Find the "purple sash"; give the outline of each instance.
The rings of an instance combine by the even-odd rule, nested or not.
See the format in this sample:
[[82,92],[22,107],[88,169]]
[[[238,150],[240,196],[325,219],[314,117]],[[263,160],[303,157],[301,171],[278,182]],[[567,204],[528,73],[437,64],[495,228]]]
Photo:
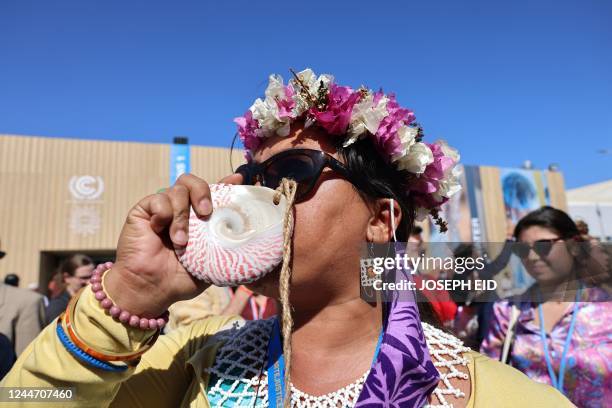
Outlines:
[[[378,356],[374,365],[367,378],[356,405],[357,408],[391,407],[402,408],[419,408],[426,404],[429,396],[435,389],[439,381],[439,375],[430,358],[420,320],[417,304],[412,293],[404,292],[400,293],[394,292],[389,315]],[[395,274],[396,282],[410,279],[408,273],[402,270],[397,270]]]

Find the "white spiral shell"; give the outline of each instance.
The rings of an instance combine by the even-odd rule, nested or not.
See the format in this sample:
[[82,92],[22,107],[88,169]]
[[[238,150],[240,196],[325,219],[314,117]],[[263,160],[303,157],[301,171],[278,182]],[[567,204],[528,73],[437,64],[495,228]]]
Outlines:
[[283,217],[288,203],[282,195],[279,204],[274,204],[275,190],[264,187],[242,185],[210,184],[213,209],[212,215],[206,219],[200,219],[191,208],[189,223],[188,242],[186,247],[176,251],[179,260],[188,272],[200,279],[218,286],[234,286],[255,281],[271,271],[282,262],[283,252]]

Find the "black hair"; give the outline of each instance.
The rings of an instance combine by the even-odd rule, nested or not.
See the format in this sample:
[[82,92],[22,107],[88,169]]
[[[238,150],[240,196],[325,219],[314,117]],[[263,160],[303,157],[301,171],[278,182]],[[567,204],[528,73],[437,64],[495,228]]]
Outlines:
[[574,221],[570,218],[568,214],[558,209],[549,206],[545,206],[541,208],[529,213],[518,222],[514,230],[514,236],[517,240],[522,232],[528,228],[533,226],[537,226],[549,229],[555,231],[561,239],[569,239],[580,235],[579,230]]
[[59,267],[59,273],[66,273],[70,276],[74,276],[77,269],[80,267],[93,264],[92,260],[89,256],[82,254],[74,254],[69,257],[63,260]]
[[[343,157],[344,164],[352,178],[358,181],[359,186],[358,193],[367,201],[372,201],[381,198],[393,198],[398,204],[402,212],[402,216],[396,231],[397,242],[406,242],[415,227],[414,223],[416,215],[415,205],[413,200],[408,193],[410,181],[413,176],[405,170],[397,170],[395,166],[385,160],[377,151],[376,147],[370,138],[359,139],[347,147],[342,146],[343,138],[334,138],[338,141],[334,146],[337,150],[339,155]],[[441,326],[441,322],[431,305],[421,293],[417,293],[418,308],[422,320],[439,327]],[[231,161],[231,157],[238,134],[235,134],[230,148],[230,165],[234,171]]]
[[20,279],[18,275],[12,273],[7,275],[6,274],[4,281],[5,284],[17,287],[19,286],[19,283]]
[[[345,148],[340,143],[335,146],[339,153],[344,159],[344,165],[352,176],[359,181],[359,194],[366,200],[371,201],[380,198],[393,198],[401,208],[402,214],[401,220],[396,230],[396,237],[398,242],[406,242],[409,236],[415,229],[414,223],[415,219],[415,205],[412,198],[408,193],[411,174],[406,171],[396,169],[394,165],[385,161],[381,155],[377,153],[376,146],[368,137],[357,141]],[[417,292],[416,297],[421,320],[440,327],[441,323],[431,304],[422,293]]]
[[394,165],[389,163],[377,152],[374,144],[368,137],[357,141],[345,148],[340,144],[335,146],[340,154],[344,159],[346,168],[353,177],[359,181],[359,192],[365,199],[370,201],[380,198],[393,198],[401,208],[402,215],[401,220],[396,230],[396,237],[399,242],[406,242],[413,228],[415,217],[415,205],[408,193],[408,182],[410,175],[407,171],[397,170]]

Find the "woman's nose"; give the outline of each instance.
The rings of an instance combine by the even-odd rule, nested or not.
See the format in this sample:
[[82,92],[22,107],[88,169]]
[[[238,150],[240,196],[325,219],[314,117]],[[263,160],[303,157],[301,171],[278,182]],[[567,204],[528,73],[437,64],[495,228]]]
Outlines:
[[540,260],[540,256],[537,254],[533,248],[532,246],[529,250],[528,257],[526,258],[530,261],[536,261]]

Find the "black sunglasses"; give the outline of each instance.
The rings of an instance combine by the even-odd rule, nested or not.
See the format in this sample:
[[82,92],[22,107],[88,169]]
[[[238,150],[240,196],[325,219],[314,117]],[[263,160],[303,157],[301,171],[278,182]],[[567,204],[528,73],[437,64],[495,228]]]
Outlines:
[[244,179],[243,184],[253,185],[258,182],[265,187],[276,189],[284,177],[296,181],[298,185],[295,198],[296,202],[307,197],[314,187],[324,168],[328,167],[354,185],[359,189],[359,181],[351,175],[344,165],[336,159],[328,154],[319,150],[309,149],[290,149],[281,152],[260,163],[253,162],[242,165],[236,169],[236,173],[242,174]]
[[559,238],[554,239],[546,239],[538,240],[534,242],[533,246],[523,242],[514,243],[512,247],[512,252],[522,259],[526,259],[532,249],[539,257],[544,258],[548,256],[552,248],[555,243],[564,240]]

